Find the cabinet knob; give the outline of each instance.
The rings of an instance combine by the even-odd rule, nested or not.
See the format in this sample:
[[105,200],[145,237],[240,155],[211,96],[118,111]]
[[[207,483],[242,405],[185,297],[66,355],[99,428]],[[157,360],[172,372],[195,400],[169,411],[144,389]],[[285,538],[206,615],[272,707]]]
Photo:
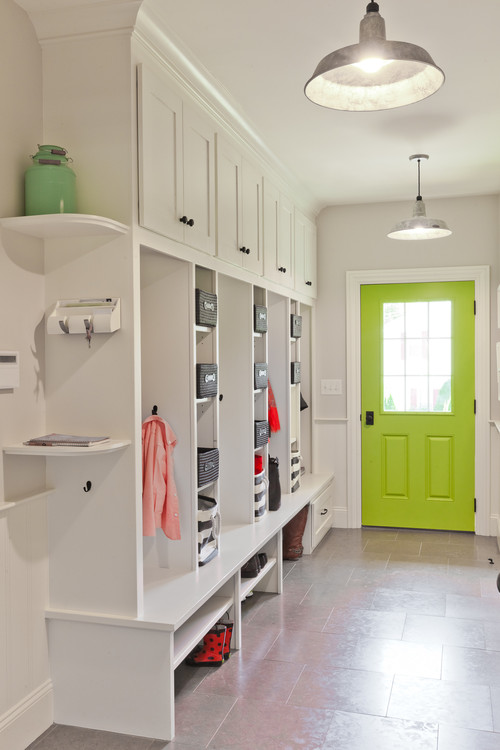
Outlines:
[[194,219],[190,218],[192,219],[190,219],[186,222],[188,226],[192,227],[193,225],[194,227]]
[[245,253],[247,253],[247,248],[243,246],[243,247],[240,248],[240,252]]
[[179,220],[182,223],[187,224],[188,222],[187,216],[183,215]]
[[278,268],[279,271],[283,273],[286,273],[286,268],[282,266]]
[[250,254],[250,248],[246,248],[246,254]]
[[312,281],[306,281],[305,283],[307,284],[305,285],[312,286]]
[[327,514],[328,513],[328,509],[323,509],[320,514],[322,516]]

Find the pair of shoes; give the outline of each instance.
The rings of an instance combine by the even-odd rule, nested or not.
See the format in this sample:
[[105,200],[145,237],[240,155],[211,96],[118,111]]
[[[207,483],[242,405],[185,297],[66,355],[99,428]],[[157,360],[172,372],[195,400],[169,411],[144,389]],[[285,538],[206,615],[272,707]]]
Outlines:
[[258,576],[262,569],[267,563],[267,555],[264,551],[256,554],[252,557],[242,566],[241,571],[241,578],[250,578]]
[[219,622],[205,634],[202,645],[193,650],[190,655],[186,658],[186,663],[192,666],[219,666],[230,657],[230,648],[233,626],[233,622]]

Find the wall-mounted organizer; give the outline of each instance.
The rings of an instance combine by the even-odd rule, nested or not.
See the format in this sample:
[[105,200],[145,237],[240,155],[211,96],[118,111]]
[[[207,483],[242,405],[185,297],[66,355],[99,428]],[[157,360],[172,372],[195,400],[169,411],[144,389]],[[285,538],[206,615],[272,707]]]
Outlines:
[[114,332],[120,328],[120,298],[89,298],[58,300],[52,308],[47,318],[47,333],[52,334],[85,334],[89,331],[94,334]]
[[254,285],[253,292],[253,348],[252,355],[253,359],[254,381],[253,415],[254,421],[254,521],[262,520],[268,509],[268,448],[270,432],[268,405],[268,384],[270,375],[268,361],[268,324],[267,295],[266,290]]
[[290,305],[290,431],[290,456],[289,460],[290,472],[290,492],[296,492],[300,486],[301,435],[300,411],[301,377],[301,339],[303,331],[303,321],[300,312],[300,305],[298,301],[291,300]]
[[208,269],[198,266],[195,270],[195,292],[194,296],[195,338],[194,358],[196,374],[196,384],[195,405],[196,415],[194,428],[197,453],[197,494],[198,514],[201,497],[211,497],[213,520],[211,538],[205,540],[205,544],[200,550],[200,540],[198,531],[198,565],[205,565],[218,555],[221,520],[219,494],[220,456],[219,443],[219,400],[216,398],[219,392],[219,349],[218,342],[220,309],[218,295],[216,275]]

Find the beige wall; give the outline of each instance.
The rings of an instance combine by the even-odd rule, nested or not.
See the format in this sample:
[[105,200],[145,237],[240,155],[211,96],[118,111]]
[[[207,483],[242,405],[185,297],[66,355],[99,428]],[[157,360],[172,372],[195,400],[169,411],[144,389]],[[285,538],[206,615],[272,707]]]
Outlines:
[[[20,750],[47,726],[47,716],[50,722],[50,698],[48,694],[48,665],[44,613],[47,591],[47,549],[45,500],[23,506],[10,512],[0,512],[0,746],[14,750]],[[37,242],[22,242],[17,235],[0,230],[0,350],[18,350],[20,359],[20,388],[0,391],[0,445],[19,442],[32,433],[37,433],[44,425],[44,370],[43,323],[44,307],[43,254]],[[0,2],[0,48],[2,52],[0,78],[2,162],[0,172],[0,217],[23,214],[23,175],[42,136],[41,51],[28,16],[11,0]],[[44,464],[36,460],[28,465],[19,463],[16,457],[5,456],[0,463],[0,503],[22,496],[32,487],[43,487],[45,483]],[[20,725],[15,717],[19,710],[28,712],[33,723]]]
[[[316,319],[316,381],[314,385],[318,470],[334,469],[336,474],[336,521],[340,526],[346,519],[346,422],[346,395],[350,386],[346,381],[346,270],[421,268],[486,265],[490,267],[491,289],[491,343],[493,354],[495,344],[500,338],[496,320],[496,289],[500,281],[499,234],[499,196],[492,195],[466,198],[426,200],[427,216],[445,219],[454,232],[449,238],[424,242],[404,242],[388,239],[386,234],[395,222],[411,215],[412,200],[395,203],[329,207],[323,210],[318,219],[318,265],[319,295]],[[342,379],[343,396],[320,396],[320,379]],[[491,417],[500,419],[500,409],[497,396],[496,365],[492,356],[491,367]],[[496,465],[499,461],[492,461],[492,515],[498,514]]]

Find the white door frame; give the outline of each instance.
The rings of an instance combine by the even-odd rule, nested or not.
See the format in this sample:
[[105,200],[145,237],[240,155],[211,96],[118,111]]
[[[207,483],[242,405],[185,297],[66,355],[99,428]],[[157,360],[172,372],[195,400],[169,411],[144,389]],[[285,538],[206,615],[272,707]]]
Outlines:
[[489,266],[352,271],[346,271],[346,293],[347,379],[348,386],[347,401],[347,519],[349,528],[361,528],[361,367],[360,286],[366,284],[436,282],[471,280],[475,282],[476,315],[475,322],[475,382],[476,404],[475,443],[475,488],[477,503],[475,522],[475,533],[490,536],[490,427],[489,423],[490,403],[490,295]]

